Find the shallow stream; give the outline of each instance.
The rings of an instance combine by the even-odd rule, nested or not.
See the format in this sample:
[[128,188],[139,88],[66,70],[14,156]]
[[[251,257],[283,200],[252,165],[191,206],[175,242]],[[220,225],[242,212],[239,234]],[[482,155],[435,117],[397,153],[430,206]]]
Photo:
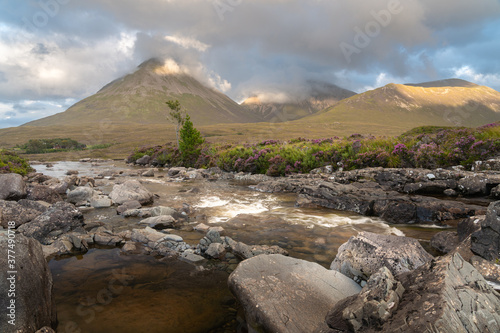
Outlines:
[[[220,270],[207,270],[176,260],[160,260],[144,255],[124,255],[117,249],[93,249],[86,254],[51,260],[49,264],[54,276],[54,290],[59,322],[58,332],[244,332],[238,328],[237,305],[227,287],[227,273]],[[270,194],[253,191],[248,183],[232,181],[198,181],[170,182],[168,178],[141,178],[147,188],[159,196],[154,204],[179,208],[185,203],[190,205],[197,222],[193,222],[193,226],[201,222],[213,226],[224,227],[224,235],[247,244],[278,245],[288,251],[290,256],[316,262],[328,268],[336,254],[338,247],[360,231],[367,231],[383,234],[404,235],[418,239],[427,249],[430,238],[444,228],[413,225],[389,225],[380,219],[326,209],[307,209],[294,207],[296,194]],[[44,164],[35,166],[37,171],[52,176],[63,178],[67,170],[79,170],[79,176],[85,175],[94,176],[108,169],[118,173],[130,168],[120,162],[114,164],[108,162],[92,166],[88,163],[61,162],[48,169]],[[116,231],[138,228],[138,219],[125,219],[117,215],[114,208],[93,210],[85,213],[85,221],[102,221]],[[204,235],[200,232],[185,230],[176,232],[189,244],[195,246]],[[105,179],[99,182],[101,190],[107,194],[112,190],[112,182]]]

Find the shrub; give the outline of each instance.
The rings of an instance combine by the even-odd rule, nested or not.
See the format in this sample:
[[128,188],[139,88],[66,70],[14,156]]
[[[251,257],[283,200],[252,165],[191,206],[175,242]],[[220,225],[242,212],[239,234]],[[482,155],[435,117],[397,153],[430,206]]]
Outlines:
[[202,137],[200,132],[194,127],[189,115],[186,116],[184,123],[180,131],[180,135],[179,148],[181,155],[182,160],[186,166],[193,166],[197,160],[200,154],[201,150],[201,146],[205,141]]
[[20,157],[16,154],[12,152],[5,150],[0,150],[0,173],[17,173],[24,176],[31,172],[35,170],[29,165],[29,163],[27,160]]

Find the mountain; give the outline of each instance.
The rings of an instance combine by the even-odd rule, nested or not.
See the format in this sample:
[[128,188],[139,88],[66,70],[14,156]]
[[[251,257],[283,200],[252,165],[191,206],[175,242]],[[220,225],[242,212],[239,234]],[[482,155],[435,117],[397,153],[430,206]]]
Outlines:
[[209,125],[220,123],[244,123],[260,121],[259,117],[242,107],[222,93],[204,85],[191,76],[169,67],[168,64],[156,59],[151,59],[141,64],[135,72],[113,81],[105,86],[95,94],[86,98],[75,104],[64,112],[25,124],[31,126],[78,125],[91,123],[96,124],[104,119],[112,121],[113,125],[130,123],[141,124],[149,124],[168,123],[166,116],[169,110],[165,102],[171,99],[178,99],[196,126]]
[[299,119],[312,114],[336,104],[341,100],[355,95],[356,93],[339,87],[330,83],[315,81],[309,81],[308,86],[304,92],[305,96],[297,96],[291,97],[286,101],[275,101],[262,99],[257,96],[253,96],[245,100],[241,105],[261,116],[266,122],[282,122]]
[[459,79],[449,79],[417,84],[389,84],[383,87],[356,95],[341,101],[336,105],[314,115],[298,120],[314,123],[330,124],[334,123],[341,126],[353,126],[357,124],[367,127],[372,126],[376,127],[383,126],[410,129],[417,126],[428,125],[451,126],[478,126],[500,120],[500,92],[490,88]]

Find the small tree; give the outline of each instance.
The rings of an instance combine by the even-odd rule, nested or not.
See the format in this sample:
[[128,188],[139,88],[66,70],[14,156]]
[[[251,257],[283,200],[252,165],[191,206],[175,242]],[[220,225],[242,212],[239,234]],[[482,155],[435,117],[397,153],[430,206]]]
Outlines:
[[180,131],[180,150],[182,159],[185,163],[190,164],[194,164],[195,160],[200,154],[201,146],[205,141],[200,132],[194,127],[189,115],[186,115],[184,123],[182,128]]
[[185,117],[185,112],[182,108],[179,101],[177,100],[170,100],[165,103],[169,106],[171,110],[168,116],[167,116],[169,120],[170,121],[176,125],[176,136],[177,148],[180,149],[180,139],[179,135],[181,126],[184,124],[186,118]]

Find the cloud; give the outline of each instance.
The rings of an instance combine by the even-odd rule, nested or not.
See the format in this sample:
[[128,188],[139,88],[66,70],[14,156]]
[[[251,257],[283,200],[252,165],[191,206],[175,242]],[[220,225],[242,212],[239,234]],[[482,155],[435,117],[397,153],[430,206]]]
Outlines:
[[500,87],[500,74],[493,74],[489,73],[485,74],[476,72],[474,69],[469,66],[464,66],[460,68],[454,69],[454,76],[480,85],[488,85],[488,84]]
[[[329,82],[359,92],[393,80],[399,82],[421,82],[446,78],[455,74],[455,70],[469,67],[475,74],[460,73],[463,78],[470,78],[499,90],[500,86],[496,73],[500,72],[500,64],[497,56],[500,51],[500,2],[496,0],[371,0],[328,1],[320,0],[245,0],[241,1],[171,0],[126,0],[48,1],[6,1],[0,13],[0,100],[15,104],[24,100],[51,101],[69,97],[79,99],[94,93],[107,83],[133,70],[138,64],[152,57],[168,59],[206,84],[221,90],[237,101],[257,92],[283,98],[283,94],[301,97],[309,79]],[[348,58],[340,45],[351,45],[357,49]],[[48,8],[46,3],[57,4]]]

